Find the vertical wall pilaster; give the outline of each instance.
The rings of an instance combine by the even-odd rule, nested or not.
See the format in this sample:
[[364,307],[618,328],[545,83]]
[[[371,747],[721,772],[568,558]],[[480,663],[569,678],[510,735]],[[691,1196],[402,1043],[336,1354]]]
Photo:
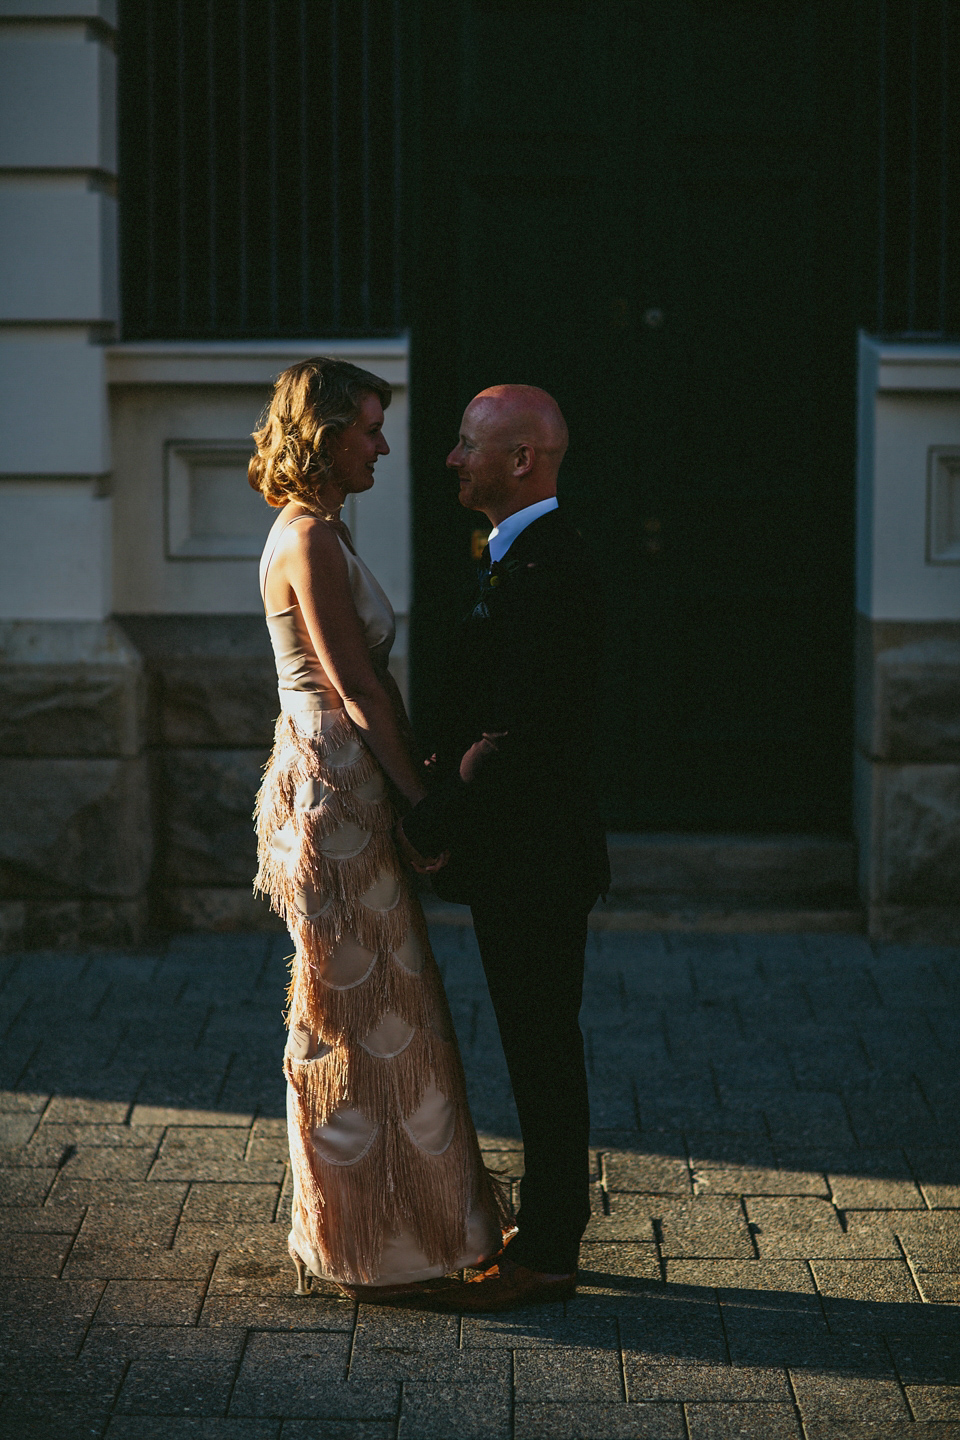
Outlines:
[[855,817],[860,853],[860,887],[875,938],[956,943],[960,936],[960,345],[888,342],[860,337],[858,501]]
[[104,343],[113,338],[117,317],[115,0],[0,0],[0,433],[0,688],[5,714],[0,730],[0,784],[10,803],[0,831],[0,934],[47,942],[135,937],[143,921],[151,845],[142,740],[140,658],[111,620],[111,465]]

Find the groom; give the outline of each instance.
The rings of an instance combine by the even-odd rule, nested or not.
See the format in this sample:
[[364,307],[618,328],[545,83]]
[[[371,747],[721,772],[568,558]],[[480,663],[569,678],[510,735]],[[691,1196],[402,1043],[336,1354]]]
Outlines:
[[581,540],[557,508],[557,475],[568,444],[567,426],[553,397],[536,387],[500,385],[483,391],[466,408],[458,442],[445,463],[458,475],[460,504],[485,514],[493,526],[481,564],[479,594],[463,625],[438,752],[441,804],[428,798],[404,820],[404,835],[420,856],[437,855],[449,846],[453,859],[434,879],[440,894],[469,902],[519,1115],[525,1156],[516,1238],[488,1271],[463,1285],[449,1298],[452,1309],[486,1311],[570,1295],[576,1288],[579,1242],[589,1217],[588,1105],[582,1034],[579,1027],[588,914],[609,878],[604,834],[591,797],[588,776],[596,665],[602,638],[596,591]]

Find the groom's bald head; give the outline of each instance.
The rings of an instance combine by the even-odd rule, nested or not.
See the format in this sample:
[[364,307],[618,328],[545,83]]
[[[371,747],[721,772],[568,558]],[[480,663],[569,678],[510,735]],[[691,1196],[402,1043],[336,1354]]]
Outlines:
[[460,503],[467,508],[483,511],[494,524],[519,510],[556,495],[557,474],[568,445],[567,427],[556,400],[541,388],[524,385],[498,385],[487,388],[474,397],[464,412],[458,444],[447,458],[447,466],[456,470],[460,481]]
[[486,435],[512,449],[523,444],[529,444],[538,455],[558,469],[568,446],[568,432],[565,420],[555,399],[547,392],[537,387],[525,385],[496,385],[479,392],[467,408],[467,413],[480,421]]

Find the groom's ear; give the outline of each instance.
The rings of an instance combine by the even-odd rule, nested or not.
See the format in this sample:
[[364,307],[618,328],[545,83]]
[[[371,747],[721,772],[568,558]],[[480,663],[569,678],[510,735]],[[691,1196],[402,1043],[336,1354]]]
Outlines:
[[535,452],[532,446],[525,442],[518,446],[514,452],[514,459],[513,474],[515,478],[521,478],[532,471],[535,461]]

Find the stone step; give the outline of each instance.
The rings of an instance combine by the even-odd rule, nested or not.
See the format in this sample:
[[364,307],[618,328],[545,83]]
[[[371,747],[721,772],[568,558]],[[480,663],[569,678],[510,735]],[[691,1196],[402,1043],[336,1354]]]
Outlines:
[[[735,933],[858,932],[865,928],[865,915],[856,895],[856,859],[854,843],[837,838],[800,835],[770,836],[650,834],[610,834],[608,840],[611,864],[611,889],[606,901],[599,901],[589,917],[590,928],[609,931]],[[471,924],[469,908],[445,903],[423,896],[428,922],[438,924]]]
[[620,834],[608,835],[611,870],[610,900],[619,905],[641,902],[645,907],[650,897],[688,897],[700,904],[716,899],[748,908],[773,904],[790,907],[847,908],[856,904],[856,859],[854,843],[840,838],[803,835],[740,835]]
[[[623,906],[599,901],[588,917],[589,929],[606,931],[716,933],[736,934],[861,933],[866,929],[865,912],[859,907],[826,908],[762,906],[745,908],[674,902],[671,897],[651,897],[647,905]],[[422,895],[425,916],[430,925],[472,925],[471,915],[468,906],[443,903]]]

